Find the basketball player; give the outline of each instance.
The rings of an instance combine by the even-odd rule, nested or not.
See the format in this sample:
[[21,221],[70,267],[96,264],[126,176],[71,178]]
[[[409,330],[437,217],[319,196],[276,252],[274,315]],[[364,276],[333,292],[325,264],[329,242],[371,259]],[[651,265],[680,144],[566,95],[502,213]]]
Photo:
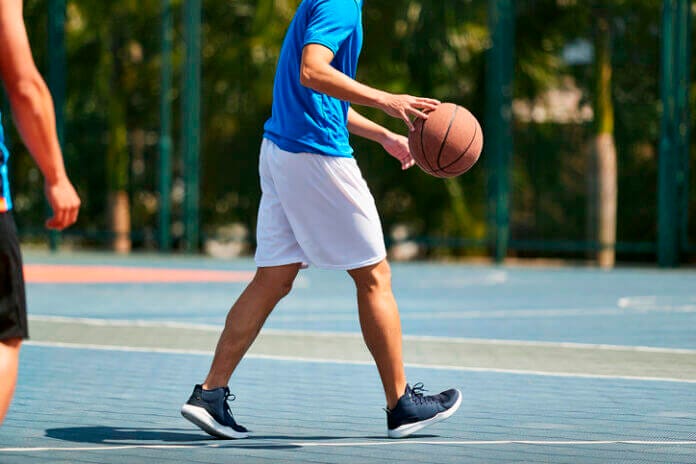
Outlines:
[[403,437],[452,415],[461,404],[461,393],[454,389],[430,396],[423,395],[423,384],[408,386],[404,373],[400,319],[393,294],[380,221],[373,198],[356,163],[349,141],[349,132],[377,142],[406,169],[414,164],[408,148],[407,138],[393,133],[357,113],[349,104],[371,106],[403,120],[413,130],[412,117],[428,118],[424,111],[435,109],[439,102],[431,99],[392,94],[371,88],[355,81],[357,63],[362,44],[362,0],[302,0],[284,40],[277,68],[273,92],[272,117],[267,121],[260,155],[261,201],[258,213],[256,263],[258,267],[254,278],[229,311],[208,376],[202,384],[196,385],[190,398],[182,408],[182,415],[211,435],[223,438],[246,438],[248,430],[234,421],[227,401],[231,396],[227,385],[234,370],[254,340],[272,309],[288,293],[299,270],[309,264],[322,268],[347,271],[356,284],[359,316],[364,339],[377,365],[386,396],[388,437]]
[[[7,93],[18,130],[44,177],[45,194],[53,211],[53,217],[46,221],[47,228],[60,230],[73,224],[77,219],[80,201],[66,174],[56,133],[53,103],[49,92],[34,63],[23,20],[22,0],[1,0],[0,5],[0,77]],[[9,154],[4,142],[4,133],[0,124],[0,388],[0,425],[5,417],[16,384],[19,352],[22,340],[28,337],[24,284],[20,250],[13,218],[7,164]]]

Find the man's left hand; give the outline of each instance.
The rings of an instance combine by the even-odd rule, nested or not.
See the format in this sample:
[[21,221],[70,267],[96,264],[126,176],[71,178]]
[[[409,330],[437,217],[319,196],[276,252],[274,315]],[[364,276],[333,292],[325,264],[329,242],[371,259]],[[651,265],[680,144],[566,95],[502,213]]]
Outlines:
[[401,164],[402,170],[406,170],[412,167],[415,163],[415,161],[411,155],[407,137],[398,134],[390,133],[385,138],[382,143],[383,148],[392,156],[398,160]]

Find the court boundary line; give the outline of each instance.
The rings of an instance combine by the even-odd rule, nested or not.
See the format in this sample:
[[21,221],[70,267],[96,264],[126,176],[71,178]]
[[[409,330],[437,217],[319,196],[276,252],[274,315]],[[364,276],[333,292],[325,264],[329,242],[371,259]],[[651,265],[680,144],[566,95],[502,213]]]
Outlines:
[[[661,382],[696,384],[696,379],[683,379],[664,377],[631,376],[543,371],[512,369],[492,368],[457,366],[415,363],[404,363],[406,368],[426,369],[468,372],[488,372],[519,375],[559,377],[570,378],[604,379]],[[28,346],[107,351],[135,352],[163,354],[198,355],[211,356],[213,351],[139,347],[110,345],[82,344],[74,343],[27,341],[23,343]],[[247,353],[244,358],[293,362],[304,362],[308,363],[374,366],[374,362],[370,361],[348,360],[269,355]]]
[[[689,349],[626,345],[600,344],[520,340],[470,338],[462,337],[447,337],[416,335],[403,335],[403,341],[439,342],[465,344],[474,343],[492,345],[502,345],[581,349],[595,350],[647,352],[675,354],[691,354],[696,355],[696,349]],[[68,323],[75,323],[103,327],[136,327],[186,329],[218,332],[222,330],[223,325],[186,323],[187,322],[88,318],[42,315],[29,315],[29,321]],[[261,334],[297,336],[310,336],[350,338],[363,337],[359,332],[308,331],[277,329],[262,329]]]
[[102,327],[124,327],[173,328],[197,330],[212,331],[220,331],[223,327],[222,325],[208,324],[201,324],[172,321],[161,321],[136,319],[132,320],[124,319],[104,319],[63,316],[41,315],[28,315],[29,321],[65,323],[74,323]]
[[[276,441],[275,444],[282,446],[313,447],[365,447],[388,446],[427,445],[434,446],[489,446],[524,445],[547,446],[586,446],[609,445],[660,446],[696,446],[696,440],[663,440],[659,441],[645,440],[449,440],[416,440],[412,439],[400,440],[385,440],[381,441],[327,442],[295,441]],[[0,453],[31,452],[50,452],[61,451],[65,452],[88,451],[116,451],[130,449],[223,449],[227,447],[225,443],[208,443],[206,444],[143,444],[90,446],[74,447],[14,447],[0,448]],[[248,440],[255,442],[245,446],[236,440],[234,448],[239,449],[249,448],[253,449],[256,440],[252,436]]]

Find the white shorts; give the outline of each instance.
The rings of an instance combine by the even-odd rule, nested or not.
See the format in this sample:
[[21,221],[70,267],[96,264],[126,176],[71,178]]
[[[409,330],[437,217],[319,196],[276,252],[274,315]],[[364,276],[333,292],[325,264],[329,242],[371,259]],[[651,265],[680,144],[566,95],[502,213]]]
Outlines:
[[356,269],[378,263],[386,257],[386,253],[381,225],[374,200],[362,175],[355,159],[317,155],[308,153],[292,153],[282,150],[270,140],[264,139],[261,148],[259,167],[262,192],[257,225],[257,245],[255,260],[258,267],[268,267],[298,263],[315,265],[320,268],[344,270]]

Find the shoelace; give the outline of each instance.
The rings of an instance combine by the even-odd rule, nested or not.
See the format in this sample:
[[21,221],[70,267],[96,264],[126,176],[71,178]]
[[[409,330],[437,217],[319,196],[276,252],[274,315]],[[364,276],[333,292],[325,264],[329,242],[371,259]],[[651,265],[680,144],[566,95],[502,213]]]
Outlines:
[[[429,391],[424,388],[424,384],[422,382],[418,382],[410,388],[411,393],[411,397],[416,404],[428,403],[436,400],[431,396],[425,396],[423,393]],[[383,408],[384,411],[388,413],[393,412],[387,408]]]
[[231,412],[231,408],[230,407],[229,402],[234,401],[236,400],[236,396],[229,391],[229,389],[226,389],[224,398],[225,400],[225,407],[227,411]]
[[411,387],[411,391],[413,400],[418,404],[426,403],[434,401],[433,396],[425,396],[423,393],[429,391],[424,388],[424,384],[422,382],[418,382]]

